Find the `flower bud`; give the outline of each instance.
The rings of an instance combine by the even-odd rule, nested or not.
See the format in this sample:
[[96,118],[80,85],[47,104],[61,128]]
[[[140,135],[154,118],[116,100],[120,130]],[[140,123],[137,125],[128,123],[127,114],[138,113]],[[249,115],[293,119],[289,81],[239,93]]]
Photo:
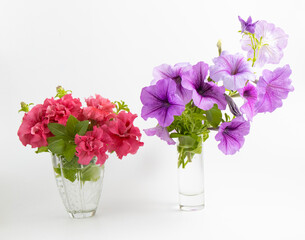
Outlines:
[[18,112],[22,112],[22,111],[26,113],[29,112],[29,106],[32,105],[33,105],[33,103],[27,104],[25,102],[21,102],[20,104],[21,108]]
[[60,85],[56,87],[56,89],[57,93],[55,97],[61,98],[67,94],[69,93],[73,93],[72,92],[71,90],[66,90],[61,86]]
[[222,51],[222,45],[221,40],[218,40],[217,45],[219,56],[221,55]]
[[59,86],[56,87],[56,89],[57,93],[65,90],[64,89],[63,87],[59,85]]
[[27,107],[27,104],[25,102],[21,102],[20,104],[22,109],[23,108]]

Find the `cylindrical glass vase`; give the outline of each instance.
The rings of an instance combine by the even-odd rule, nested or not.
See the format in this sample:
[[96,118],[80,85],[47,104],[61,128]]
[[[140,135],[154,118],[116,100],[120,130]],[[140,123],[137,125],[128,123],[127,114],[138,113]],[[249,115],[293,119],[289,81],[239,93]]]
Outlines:
[[55,155],[52,155],[52,162],[56,181],[58,189],[65,207],[69,215],[73,218],[85,218],[89,217],[94,216],[97,209],[102,189],[103,178],[104,174],[104,165],[100,166],[95,164],[97,160],[95,156],[88,165],[82,165],[77,163],[78,158],[76,156],[69,162],[63,157]]
[[179,202],[180,210],[187,211],[194,211],[198,210],[203,209],[205,205],[204,186],[204,167],[202,146],[202,142],[201,137],[197,144],[192,141],[188,141],[191,139],[185,139],[179,138],[178,149],[178,176],[179,198]]

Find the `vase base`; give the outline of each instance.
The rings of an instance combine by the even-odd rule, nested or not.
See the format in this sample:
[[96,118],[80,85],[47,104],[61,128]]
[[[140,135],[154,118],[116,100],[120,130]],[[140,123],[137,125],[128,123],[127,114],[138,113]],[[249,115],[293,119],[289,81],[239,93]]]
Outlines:
[[187,195],[179,193],[179,202],[180,210],[185,211],[195,211],[199,210],[204,209],[205,205],[204,198],[204,193],[193,195]]
[[180,205],[180,210],[183,211],[196,211],[204,209],[205,205],[204,204],[202,205],[194,206],[190,206]]
[[94,211],[84,212],[68,212],[70,217],[74,219],[80,219],[92,217],[95,215],[96,211],[97,210],[92,210]]

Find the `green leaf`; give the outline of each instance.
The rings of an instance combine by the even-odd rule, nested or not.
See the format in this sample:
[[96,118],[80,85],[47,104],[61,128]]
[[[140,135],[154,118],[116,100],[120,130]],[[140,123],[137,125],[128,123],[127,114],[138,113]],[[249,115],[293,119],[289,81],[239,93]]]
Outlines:
[[85,135],[85,134],[87,131],[89,125],[89,121],[87,119],[86,121],[82,121],[78,123],[77,124],[75,128],[75,130],[77,134],[82,136]]
[[211,131],[207,130],[203,132],[202,137],[203,138],[202,141],[205,142],[209,137],[209,132]]
[[70,168],[72,169],[63,168],[63,177],[64,177],[72,182],[74,182],[77,178],[77,174],[78,176],[79,169],[74,169]]
[[194,147],[195,144],[196,146],[196,143],[197,139],[192,137],[193,136],[182,136],[184,137],[179,137],[179,143],[178,148],[185,148],[190,149]]
[[66,143],[72,142],[73,144],[74,142],[74,138],[73,138],[69,136],[63,135],[65,136],[55,136],[47,138],[47,140],[49,144],[60,139],[64,140]]
[[49,123],[48,126],[49,130],[56,136],[61,136],[65,135],[65,126],[57,123]]
[[81,170],[82,172],[81,176],[81,180],[85,182],[86,181],[96,181],[100,178],[101,168],[100,166],[94,164],[90,164]]
[[79,123],[79,119],[78,121],[73,115],[70,115],[67,121],[66,126],[66,130],[67,134],[73,137],[75,136],[76,132],[75,127],[76,129],[76,125]]
[[61,172],[60,167],[56,167],[58,168],[54,168],[54,170],[57,175],[61,175]]
[[119,112],[123,110],[127,112],[130,112],[130,109],[129,109],[127,104],[123,101],[121,100],[120,102],[116,101],[114,103],[116,106],[116,113],[118,114]]
[[170,136],[170,138],[178,138],[184,136],[183,134],[175,133],[171,133]]
[[222,119],[222,115],[221,110],[220,111],[215,103],[213,107],[213,108],[209,109],[211,110],[206,111],[206,114],[207,120],[212,126],[216,128],[220,123]]
[[230,121],[230,117],[226,112],[225,115],[226,122]]
[[63,154],[63,153],[65,149],[65,145],[66,145],[64,140],[58,136],[54,137],[51,137],[47,139],[49,144],[48,147],[51,152],[55,154],[61,154],[59,155]]
[[76,146],[75,144],[67,143],[63,152],[63,155],[68,162],[70,162],[73,158],[75,154],[76,150],[76,148],[75,150]]
[[73,182],[77,179],[77,175],[80,171],[80,164],[78,164],[77,160],[79,159],[74,155],[73,159],[69,162],[64,158],[62,158],[62,162],[63,174],[61,172],[60,164],[55,168],[54,169],[54,170],[56,174],[65,178],[72,182]]
[[207,79],[208,82],[214,82],[215,84],[215,81],[210,78],[210,75]]
[[48,147],[46,146],[41,146],[43,147],[38,147],[38,148],[35,152],[35,153],[48,152]]
[[[202,137],[194,134],[195,135],[190,136],[187,136],[179,137],[179,142],[177,146],[177,150],[179,154],[178,159],[178,169],[182,164],[182,166],[184,169],[187,164],[187,163],[191,162],[195,154],[201,154],[202,150]],[[185,160],[186,158],[186,162]]]
[[[174,120],[171,125],[167,128],[168,132],[175,130],[175,133],[185,135],[190,135],[194,134],[199,135],[203,132],[206,127],[206,116],[204,115],[205,111],[197,107],[193,104],[193,101],[190,101],[185,107],[185,109],[183,113],[179,116],[174,116]],[[171,136],[173,137],[178,136],[179,138],[179,136],[175,134]]]
[[81,168],[81,166],[78,162],[78,157],[74,155],[73,159],[69,162],[64,158],[63,159],[63,168],[72,169]]
[[87,181],[97,181],[100,177],[101,171],[104,166],[95,165],[94,163],[91,163],[85,166],[80,165],[78,162],[78,157],[74,155],[71,161],[70,162],[65,158],[64,157],[61,159],[62,163],[62,173],[61,170],[61,166],[59,163],[58,166],[54,168],[54,170],[57,175],[57,177],[61,176],[67,179],[72,182],[76,181],[74,180],[78,180],[83,183]]
[[63,139],[64,136],[55,136],[51,137],[48,137],[47,140],[48,144],[50,144],[61,139]]

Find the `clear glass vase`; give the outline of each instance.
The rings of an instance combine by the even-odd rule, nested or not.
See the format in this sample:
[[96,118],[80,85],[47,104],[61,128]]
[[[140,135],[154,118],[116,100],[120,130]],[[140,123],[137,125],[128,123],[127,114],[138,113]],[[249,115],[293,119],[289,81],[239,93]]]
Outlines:
[[77,163],[78,158],[76,156],[69,162],[63,157],[55,155],[52,155],[52,162],[56,181],[58,189],[65,207],[70,216],[77,219],[90,217],[95,215],[98,205],[101,193],[104,174],[104,165],[100,166],[95,164],[96,160],[95,156],[88,165],[82,165]]
[[202,144],[202,137],[197,142],[192,139],[179,137],[179,141],[177,146],[178,154],[178,176],[179,198],[179,202],[180,210],[189,211],[193,211],[203,209],[205,205],[204,188],[204,172]]

